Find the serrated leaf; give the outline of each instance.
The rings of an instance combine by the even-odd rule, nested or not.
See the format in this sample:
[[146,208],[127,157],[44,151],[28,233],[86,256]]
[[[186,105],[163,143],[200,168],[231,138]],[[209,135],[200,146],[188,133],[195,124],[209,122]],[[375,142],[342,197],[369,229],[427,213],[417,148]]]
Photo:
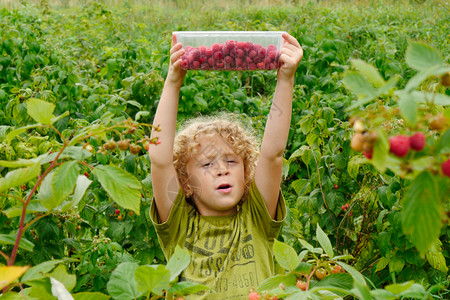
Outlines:
[[402,271],[405,264],[405,260],[397,255],[396,254],[389,262],[389,268],[390,272],[394,272],[398,274]]
[[350,159],[347,166],[347,171],[350,177],[354,179],[355,179],[358,174],[360,166],[363,164],[367,163],[367,159],[363,156],[358,155],[350,158]]
[[72,197],[69,202],[64,202],[54,210],[57,210],[62,211],[66,211],[75,206],[80,202],[86,191],[92,182],[92,181],[87,178],[86,176],[82,175],[78,175],[76,183],[74,192]]
[[38,162],[28,167],[16,169],[9,172],[2,178],[0,178],[0,192],[7,190],[14,187],[22,185],[35,178],[40,174],[40,163]]
[[297,254],[294,249],[290,246],[284,243],[277,240],[275,240],[273,247],[274,251],[274,255],[276,260],[280,266],[287,270],[294,271],[297,266],[300,262],[298,258]]
[[328,255],[329,259],[333,259],[334,255],[334,252],[330,241],[328,237],[325,233],[321,228],[319,224],[317,224],[316,233],[316,237],[319,243],[327,255]]
[[299,239],[299,241],[302,245],[305,248],[310,251],[311,251],[315,248],[305,240],[301,239]]
[[405,93],[403,93],[398,102],[401,114],[403,118],[411,127],[415,126],[416,121],[417,117],[418,105],[414,98],[409,94]]
[[281,274],[275,275],[266,279],[258,286],[257,291],[260,292],[272,290],[278,287],[282,283],[286,286],[295,285],[296,283],[296,278],[295,274],[291,273],[293,274],[283,275]]
[[166,269],[164,265],[151,266],[149,265],[144,265],[137,268],[135,272],[135,279],[137,283],[137,289],[144,293],[152,292],[158,295],[162,295],[162,290],[167,290],[170,286],[170,271]]
[[358,73],[353,71],[349,71],[344,74],[343,82],[347,89],[349,89],[353,94],[357,95],[358,99],[362,99],[369,98],[373,99],[377,94],[375,88],[369,83],[365,77]]
[[22,282],[26,282],[34,280],[37,280],[46,277],[47,273],[51,271],[56,265],[61,263],[65,261],[63,260],[53,260],[51,261],[46,261],[38,265],[31,267],[24,275],[21,280]]
[[[0,234],[0,244],[6,244],[13,245],[15,244],[17,235],[15,234]],[[28,240],[26,238],[22,237],[19,243],[19,248],[31,252],[33,252],[34,244]]]
[[108,292],[112,297],[116,299],[127,300],[131,300],[139,297],[143,294],[137,289],[137,283],[135,279],[135,272],[139,265],[133,262],[123,262],[117,266],[117,268],[113,271],[107,284],[107,288]]
[[448,273],[448,267],[447,267],[445,258],[442,252],[442,244],[440,240],[439,239],[432,243],[432,244],[429,251],[427,251],[426,256],[427,261],[429,262],[432,267],[444,273]]
[[[55,171],[54,175],[51,182],[53,194],[55,201],[53,204],[53,207],[45,206],[50,210],[57,206],[61,204],[63,200],[67,198],[72,192],[74,189],[80,169],[77,161],[68,161],[59,166]],[[46,203],[49,204],[49,202]]]
[[133,210],[138,216],[140,213],[141,190],[140,182],[131,174],[115,166],[105,166],[99,165],[92,170],[92,173],[96,175],[103,188],[106,190],[110,197],[122,207],[128,209]]
[[59,265],[50,273],[47,275],[57,280],[64,285],[67,290],[70,291],[75,287],[77,280],[75,275],[70,274],[66,271],[66,267],[63,265]]
[[54,118],[53,112],[56,106],[52,103],[47,102],[39,99],[33,98],[32,98],[27,101],[27,111],[30,116],[37,122],[41,124],[48,125],[52,124],[52,118]]
[[166,269],[170,271],[170,282],[171,282],[176,279],[181,272],[189,265],[190,261],[190,255],[188,250],[187,249],[183,249],[181,248],[177,245],[172,255],[166,265]]
[[382,130],[378,130],[377,132],[379,137],[378,138],[378,139],[374,145],[373,156],[371,160],[371,162],[380,173],[384,173],[386,170],[389,164],[388,158],[389,154],[389,142],[384,131]]
[[353,279],[351,275],[344,273],[339,273],[337,274],[332,274],[327,276],[321,280],[319,281],[315,281],[311,282],[310,288],[319,287],[334,287],[343,289],[347,290],[351,290],[353,286]]
[[411,288],[414,283],[413,281],[407,281],[409,282],[405,282],[397,284],[392,284],[385,286],[385,289],[390,292],[397,295],[402,293],[410,288]]
[[355,269],[351,266],[343,262],[337,261],[339,262],[335,262],[338,264],[346,271],[352,276],[356,283],[357,282],[360,286],[364,286],[367,287],[366,281],[365,280],[361,273],[360,273]]
[[[44,207],[41,204],[38,200],[32,200],[33,201],[30,201],[28,207],[27,205],[26,213],[39,212],[48,212],[48,210]],[[21,216],[23,209],[22,205],[18,206],[12,207],[3,211],[4,214],[9,218],[18,217],[16,216]]]
[[34,128],[41,126],[40,124],[36,124],[34,125],[30,125],[19,128],[16,129],[8,133],[6,137],[6,140],[8,144],[17,136],[25,132],[29,129]]
[[422,171],[413,181],[409,187],[405,197],[402,202],[403,209],[402,216],[402,224],[403,232],[410,236],[417,249],[423,254],[430,249],[431,245],[439,236],[441,227],[440,206],[440,202],[437,191],[435,180],[432,174],[427,171]]
[[74,300],[107,300],[111,298],[110,296],[99,292],[82,292],[74,294],[73,295]]
[[384,85],[385,81],[375,67],[369,64],[362,60],[358,59],[352,59],[351,62],[352,66],[358,70],[360,74],[366,77],[370,83],[371,83],[376,87],[380,87]]
[[0,269],[0,290],[1,290],[20,277],[29,267],[30,266],[1,266]]
[[190,295],[198,293],[204,291],[211,290],[209,287],[191,282],[187,281],[184,281],[176,283],[169,288],[168,292],[178,295]]
[[376,272],[378,272],[384,269],[389,263],[389,259],[388,259],[385,257],[381,257],[378,261],[376,265],[375,273]]
[[423,71],[438,65],[443,65],[444,62],[439,53],[432,47],[424,43],[416,42],[411,42],[408,46],[406,53],[405,60],[408,66],[418,71]]

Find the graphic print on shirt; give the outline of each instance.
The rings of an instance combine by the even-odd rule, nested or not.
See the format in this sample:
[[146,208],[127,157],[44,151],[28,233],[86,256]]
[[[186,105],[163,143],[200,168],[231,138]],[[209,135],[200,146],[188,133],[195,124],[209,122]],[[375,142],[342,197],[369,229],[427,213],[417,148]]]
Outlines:
[[[187,231],[185,247],[192,252],[191,263],[184,272],[182,280],[194,281],[201,284],[212,286],[216,294],[223,294],[222,299],[226,299],[239,298],[244,296],[248,296],[249,290],[258,286],[259,282],[257,276],[257,267],[255,261],[255,252],[252,234],[245,229],[239,227],[233,230],[233,226],[216,226],[210,223],[204,223],[203,228],[199,229],[194,222],[188,222],[188,224],[194,224]],[[236,295],[236,290],[242,290],[242,294]],[[226,295],[232,291],[233,296],[227,297]]]

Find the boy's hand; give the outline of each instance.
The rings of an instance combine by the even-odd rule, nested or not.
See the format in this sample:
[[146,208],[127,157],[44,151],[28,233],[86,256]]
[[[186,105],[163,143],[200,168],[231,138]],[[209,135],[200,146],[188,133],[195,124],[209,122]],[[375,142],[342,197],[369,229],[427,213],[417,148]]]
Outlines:
[[186,51],[182,49],[182,45],[176,41],[176,36],[172,36],[172,46],[170,50],[170,60],[169,69],[166,80],[167,83],[171,83],[179,87],[182,85],[184,78],[186,74],[186,70],[181,69],[182,59],[181,61],[181,57]]
[[284,39],[284,43],[279,60],[280,60],[280,67],[277,74],[279,80],[293,80],[298,66],[300,62],[303,57],[303,50],[298,41],[292,36],[285,32],[281,35]]

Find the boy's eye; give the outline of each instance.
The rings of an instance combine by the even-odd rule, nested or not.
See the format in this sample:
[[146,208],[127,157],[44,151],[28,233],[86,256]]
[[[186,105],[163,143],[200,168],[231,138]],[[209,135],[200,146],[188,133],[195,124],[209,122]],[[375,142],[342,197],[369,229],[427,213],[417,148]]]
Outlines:
[[212,166],[212,163],[210,162],[206,163],[205,163],[201,166],[205,167],[209,167]]
[[227,163],[235,163],[235,161],[233,160],[228,160]]

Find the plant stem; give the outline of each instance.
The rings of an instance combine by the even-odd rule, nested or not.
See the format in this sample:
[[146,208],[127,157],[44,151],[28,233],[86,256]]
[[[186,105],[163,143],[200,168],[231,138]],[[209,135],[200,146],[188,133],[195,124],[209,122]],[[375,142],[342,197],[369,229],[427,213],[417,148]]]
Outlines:
[[9,258],[4,252],[0,251],[0,255],[5,258],[6,262],[7,260],[8,262]]
[[15,260],[17,253],[20,241],[24,231],[24,222],[26,214],[26,210],[33,195],[42,181],[55,166],[59,157],[65,148],[66,148],[67,144],[64,144],[51,164],[45,171],[41,176],[39,176],[38,180],[29,194],[24,204],[23,203],[22,215],[21,215],[19,228],[14,246],[12,251],[11,256],[8,262],[8,266],[14,265]]
[[41,215],[37,217],[31,221],[25,226],[24,225],[24,229],[23,230],[25,231],[33,224],[40,219],[44,217],[49,215],[51,213],[49,212],[46,213]]

